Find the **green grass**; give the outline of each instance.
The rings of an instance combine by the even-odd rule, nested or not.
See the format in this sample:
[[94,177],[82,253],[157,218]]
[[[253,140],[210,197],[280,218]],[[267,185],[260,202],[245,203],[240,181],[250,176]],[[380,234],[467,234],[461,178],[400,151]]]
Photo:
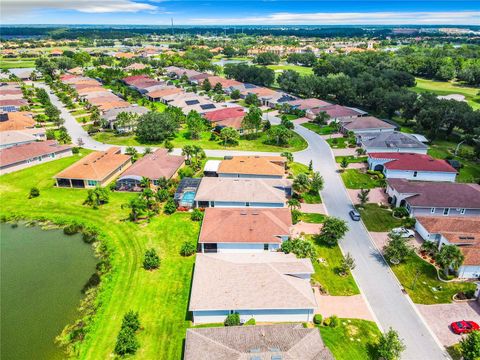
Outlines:
[[292,70],[297,71],[300,75],[304,76],[313,74],[313,69],[310,67],[306,67],[295,65],[289,65],[283,64],[285,65],[268,65],[267,67],[275,71],[276,70]]
[[306,122],[308,123],[303,123],[300,125],[320,135],[326,135],[336,133],[337,131],[336,129],[328,125],[321,126],[312,122]]
[[[413,253],[405,262],[398,265],[393,265],[392,269],[403,286],[413,301],[420,304],[430,304],[451,303],[453,295],[461,291],[474,290],[476,287],[474,283],[465,283],[453,282],[447,283],[439,281],[437,277],[436,268]],[[414,288],[414,280],[417,273],[418,277]],[[438,291],[433,290],[435,287]]]
[[326,139],[327,142],[330,146],[331,147],[335,149],[343,149],[348,147],[348,138],[342,137],[338,137],[340,138],[332,138]]
[[[455,181],[460,182],[476,182],[480,180],[480,164],[474,161],[458,155],[455,159],[459,161],[463,166],[460,170]],[[444,159],[448,157],[453,157],[457,144],[457,143],[451,141],[443,140],[435,140],[431,145],[428,151],[428,154],[435,158]],[[473,147],[466,144],[462,144],[460,148],[459,154],[461,155],[462,151],[473,152]]]
[[35,66],[35,60],[33,59],[23,58],[13,59],[9,58],[7,59],[1,58],[0,61],[0,69],[22,68],[34,68]]
[[301,173],[306,173],[306,174],[310,173],[308,166],[304,164],[296,162],[293,162],[289,164],[290,169],[290,173],[294,176],[298,176]]
[[80,109],[78,110],[73,111],[70,113],[74,116],[79,115],[83,115],[88,113],[88,111],[84,109]]
[[381,335],[380,331],[375,323],[370,321],[355,319],[341,319],[341,325],[335,328],[322,326],[319,327],[324,343],[332,352],[336,360],[357,360],[372,359],[372,348],[378,341]]
[[318,224],[323,223],[326,218],[326,215],[322,214],[314,213],[301,213],[299,220],[300,220],[307,223],[313,223]]
[[[96,210],[82,205],[88,191],[79,189],[64,189],[54,188],[52,176],[79,159],[79,155],[39,165],[0,177],[0,194],[2,201],[0,216],[16,216],[21,218],[50,220],[54,222],[77,221],[96,228],[103,234],[105,241],[112,250],[112,269],[102,284],[101,293],[98,299],[100,307],[90,332],[78,349],[76,357],[82,359],[105,359],[111,357],[123,314],[131,309],[139,312],[143,329],[138,336],[141,345],[135,359],[177,359],[181,357],[186,328],[191,324],[186,317],[194,259],[194,257],[184,258],[179,255],[180,246],[185,240],[196,242],[200,224],[191,221],[188,213],[177,213],[171,216],[157,215],[148,223],[136,224],[126,221],[128,209],[121,209],[121,205],[136,195],[124,193],[112,193],[109,203]],[[156,271],[144,271],[141,266],[145,250],[154,247],[161,258],[161,267]],[[28,194],[32,185],[40,189],[40,197],[28,200]]]
[[[307,142],[299,135],[292,131],[293,137],[290,142],[290,145],[286,147],[264,144],[264,141],[267,139],[265,134],[261,134],[257,139],[250,140],[240,139],[238,146],[229,146],[225,147],[221,141],[211,141],[210,138],[211,133],[208,131],[202,132],[200,139],[191,141],[188,130],[180,130],[176,137],[171,141],[175,148],[181,148],[187,145],[197,145],[205,149],[223,149],[234,150],[257,151],[263,151],[278,152],[289,151],[293,152],[302,150],[307,147]],[[134,135],[118,136],[111,132],[101,132],[94,135],[95,140],[105,143],[128,146],[141,146],[146,144],[139,142]],[[163,142],[161,143],[153,143],[147,145],[151,146],[163,146]]]
[[345,185],[347,189],[369,189],[381,186],[381,183],[368,174],[362,172],[357,169],[345,169],[341,174],[341,176]]
[[403,220],[394,218],[390,209],[386,209],[382,208],[376,204],[366,204],[363,209],[359,208],[358,209],[361,215],[361,217],[366,227],[369,231],[378,232],[387,232],[396,227],[401,226]]
[[446,82],[429,80],[420,78],[416,78],[417,85],[411,89],[419,93],[425,92],[427,91],[432,92],[438,95],[442,95],[457,94],[464,95],[469,105],[475,110],[480,109],[480,101],[479,88],[464,86],[460,84],[452,82]]
[[367,156],[354,156],[351,155],[347,156],[336,156],[335,159],[336,163],[341,163],[344,158],[346,159],[349,164],[352,163],[359,163],[366,162],[368,158]]
[[305,203],[310,204],[318,204],[322,203],[322,200],[320,194],[317,192],[306,192],[301,194],[302,198],[304,199]]
[[453,360],[459,360],[463,359],[461,350],[460,345],[458,342],[457,344],[447,347],[446,350]]
[[314,280],[321,284],[324,289],[332,296],[347,296],[359,294],[359,290],[352,275],[342,276],[337,272],[343,258],[342,252],[338,246],[333,247],[328,247],[320,244],[314,244],[317,251],[317,257],[325,260],[325,263],[313,262],[315,272],[312,276],[313,280]]

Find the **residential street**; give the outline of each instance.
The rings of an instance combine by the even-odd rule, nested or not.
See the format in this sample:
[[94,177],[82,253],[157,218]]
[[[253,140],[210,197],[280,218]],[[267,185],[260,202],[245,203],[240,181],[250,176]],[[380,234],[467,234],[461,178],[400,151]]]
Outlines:
[[[350,219],[348,212],[352,206],[351,201],[337,172],[337,168],[329,146],[320,136],[299,125],[295,125],[295,131],[305,138],[310,145],[307,149],[294,154],[295,160],[307,164],[312,160],[314,169],[320,172],[325,181],[325,187],[322,193],[323,202],[329,214],[347,220],[350,230],[341,244],[342,250],[349,253],[355,258],[356,267],[353,273],[358,284],[384,331],[391,327],[398,331],[408,347],[401,358],[408,359],[438,359],[449,358],[436,341],[422,320],[413,304],[402,291],[397,280],[375,247],[369,235],[362,222],[355,222]],[[49,93],[52,103],[61,111],[61,115],[65,120],[65,125],[75,145],[80,137],[83,141],[83,147],[95,150],[104,150],[112,145],[101,143],[91,139],[81,126],[67,110],[55,95]],[[250,154],[274,154],[270,153],[220,150],[206,150],[207,156],[216,156]],[[269,120],[274,124],[280,120],[270,115]],[[36,82],[36,86],[44,87],[49,92],[48,86]],[[174,153],[179,154],[182,149],[175,149]],[[137,147],[141,152],[143,147]]]

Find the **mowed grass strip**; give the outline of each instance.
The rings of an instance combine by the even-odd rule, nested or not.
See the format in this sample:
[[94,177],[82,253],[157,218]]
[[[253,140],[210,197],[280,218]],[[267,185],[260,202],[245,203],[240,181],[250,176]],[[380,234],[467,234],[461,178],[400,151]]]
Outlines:
[[[200,224],[191,221],[188,213],[179,213],[169,216],[161,214],[154,217],[150,223],[134,224],[126,220],[128,215],[128,209],[121,209],[121,205],[136,195],[125,193],[112,193],[108,204],[101,206],[98,211],[82,205],[88,191],[77,189],[59,189],[54,187],[53,175],[81,158],[73,156],[40,165],[0,177],[0,195],[2,199],[1,215],[9,216],[13,215],[28,219],[46,219],[54,222],[65,221],[76,221],[98,228],[106,237],[106,241],[112,250],[112,269],[102,285],[102,291],[99,297],[99,310],[87,336],[77,349],[76,356],[81,359],[103,359],[111,357],[123,314],[131,309],[139,312],[143,329],[139,334],[140,348],[135,358],[140,359],[181,359],[183,341],[186,329],[190,324],[187,317],[188,302],[194,261],[194,257],[184,258],[179,255],[181,244],[185,241],[196,242],[198,235]],[[151,272],[143,270],[142,265],[145,250],[152,247],[156,249],[162,261],[159,269]],[[38,198],[28,199],[29,189],[34,186],[38,187],[41,193]]]

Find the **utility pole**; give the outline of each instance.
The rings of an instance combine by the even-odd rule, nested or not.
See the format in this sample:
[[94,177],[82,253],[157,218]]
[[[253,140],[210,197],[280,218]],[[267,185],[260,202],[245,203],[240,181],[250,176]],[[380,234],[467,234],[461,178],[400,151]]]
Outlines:
[[174,31],[173,22],[173,18],[171,18],[171,26],[172,36],[174,36]]

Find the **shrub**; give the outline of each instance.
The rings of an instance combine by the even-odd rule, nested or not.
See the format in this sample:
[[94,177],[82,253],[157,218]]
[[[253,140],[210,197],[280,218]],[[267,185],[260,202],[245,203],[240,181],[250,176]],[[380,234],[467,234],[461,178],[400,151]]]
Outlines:
[[68,225],[64,227],[63,231],[65,235],[73,235],[81,231],[82,229],[82,225],[74,223],[70,224],[68,224]]
[[140,325],[139,316],[138,312],[133,312],[135,311],[131,310],[125,314],[122,321],[122,328],[128,327],[129,328],[133,330],[134,332],[140,329]]
[[329,326],[333,328],[336,328],[339,324],[340,322],[337,316],[335,315],[333,315],[329,317],[330,321]]
[[169,193],[167,189],[158,189],[157,194],[157,199],[161,202],[163,202],[167,200],[169,196]]
[[32,198],[38,197],[40,194],[40,192],[38,188],[36,187],[32,187],[30,190],[29,196],[30,200]]
[[126,327],[121,329],[117,337],[115,348],[114,350],[116,354],[121,355],[121,356],[131,354],[135,354],[138,348],[139,348],[139,344],[134,331],[130,327]]
[[176,206],[174,200],[171,198],[169,198],[165,205],[163,210],[165,214],[169,215],[174,213],[176,210]]
[[320,314],[315,314],[313,320],[314,324],[321,324],[322,322],[322,315]]
[[240,325],[240,318],[239,313],[234,312],[236,313],[230,314],[228,315],[225,320],[224,323],[225,326],[236,326]]
[[404,218],[409,216],[409,213],[407,209],[403,207],[398,207],[393,210],[393,216],[394,216],[398,218]]
[[71,149],[73,154],[79,154],[80,150],[80,148],[78,147],[74,147]]
[[465,360],[472,360],[480,358],[480,331],[473,331],[465,337],[465,338],[461,340],[460,345],[461,352]]
[[157,269],[160,265],[160,259],[155,250],[153,248],[146,251],[144,256],[143,267],[146,270],[150,270]]
[[82,232],[82,238],[85,243],[90,244],[96,241],[98,236],[98,234],[96,230],[89,228],[84,228]]
[[193,177],[194,173],[195,174],[194,170],[190,167],[188,166],[184,166],[186,167],[181,168],[178,172],[179,177],[182,179],[186,177]]
[[283,242],[281,246],[281,250],[285,253],[293,253],[299,258],[307,258],[313,259],[317,256],[315,248],[312,242],[307,240],[297,239],[289,240]]
[[190,242],[184,242],[182,245],[180,252],[181,255],[184,256],[190,256],[195,253],[196,249],[196,245]]
[[325,318],[323,321],[323,325],[329,327],[331,322],[331,319],[329,318]]
[[191,215],[191,220],[194,221],[201,221],[203,218],[204,214],[197,208],[195,209],[194,209]]
[[246,326],[251,326],[256,325],[256,320],[253,318],[250,319],[246,322],[243,324]]
[[299,219],[300,221],[301,212],[298,210],[295,209],[291,211],[292,219],[292,223],[294,224],[298,223]]

